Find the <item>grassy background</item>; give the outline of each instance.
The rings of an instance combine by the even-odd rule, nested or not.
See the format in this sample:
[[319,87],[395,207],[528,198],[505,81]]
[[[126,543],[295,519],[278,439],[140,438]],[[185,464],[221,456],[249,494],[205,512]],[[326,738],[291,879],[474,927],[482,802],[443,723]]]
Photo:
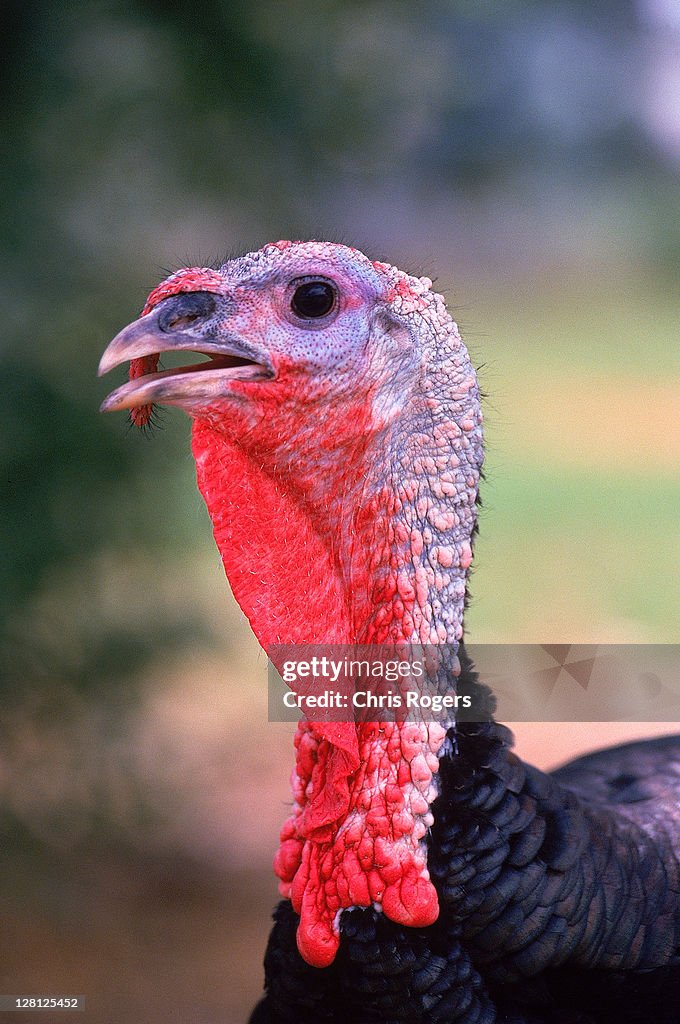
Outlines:
[[470,346],[484,364],[480,376],[486,392],[487,476],[473,587],[475,599],[467,619],[473,638],[525,642],[678,642],[677,585],[680,568],[680,476],[680,392],[677,386],[680,352],[674,342],[680,309],[677,293],[667,282],[652,278],[571,273],[558,280],[524,282],[509,292],[470,288],[484,317],[484,336],[477,336],[477,310],[470,314]]

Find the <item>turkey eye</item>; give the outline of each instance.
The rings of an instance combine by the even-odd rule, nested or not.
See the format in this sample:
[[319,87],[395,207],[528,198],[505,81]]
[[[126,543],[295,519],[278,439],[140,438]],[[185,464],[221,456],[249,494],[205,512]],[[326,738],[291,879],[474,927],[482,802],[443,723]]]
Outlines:
[[298,317],[305,319],[317,319],[327,315],[334,308],[336,297],[335,289],[327,282],[323,281],[309,281],[297,286],[291,300],[291,308]]

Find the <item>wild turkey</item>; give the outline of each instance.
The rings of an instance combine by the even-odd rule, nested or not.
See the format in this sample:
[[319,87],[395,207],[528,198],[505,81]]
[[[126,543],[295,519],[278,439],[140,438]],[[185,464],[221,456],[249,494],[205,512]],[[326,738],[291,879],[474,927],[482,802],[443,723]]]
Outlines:
[[[293,814],[284,826],[276,866],[283,894],[265,958],[266,992],[251,1021],[528,1022],[680,1021],[680,737],[637,743],[588,756],[549,776],[517,759],[509,730],[491,720],[471,723],[304,723],[298,728]],[[489,692],[478,683],[461,642],[482,458],[482,420],[476,376],[456,326],[427,278],[415,278],[346,246],[319,242],[277,242],[219,267],[182,269],[152,291],[142,316],[113,339],[102,359],[100,373],[131,359],[130,380],[104,401],[103,410],[131,409],[134,422],[145,424],[155,402],[181,406],[191,415],[197,473],[230,584],[260,643],[427,643],[458,651],[463,670],[456,684],[484,703]],[[185,349],[206,354],[210,362],[157,372],[158,353]]]

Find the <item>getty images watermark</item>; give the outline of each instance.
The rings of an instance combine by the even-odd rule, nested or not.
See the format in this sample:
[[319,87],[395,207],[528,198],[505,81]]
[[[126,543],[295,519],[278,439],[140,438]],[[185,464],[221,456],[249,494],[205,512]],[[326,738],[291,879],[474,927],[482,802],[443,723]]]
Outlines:
[[315,721],[388,721],[392,720],[485,721],[493,715],[499,721],[680,721],[680,645],[472,645],[460,650],[448,645],[272,645],[269,650],[269,718],[273,721],[294,721],[302,717]]
[[437,715],[461,708],[471,709],[472,696],[459,694],[450,688],[444,693],[434,692],[431,675],[435,661],[414,650],[409,658],[402,652],[381,645],[375,651],[365,648],[334,656],[324,653],[286,659],[279,663],[282,681],[292,688],[283,695],[283,704],[288,709],[299,709],[305,712],[345,710],[363,712],[372,711],[380,715],[387,711],[432,711]]

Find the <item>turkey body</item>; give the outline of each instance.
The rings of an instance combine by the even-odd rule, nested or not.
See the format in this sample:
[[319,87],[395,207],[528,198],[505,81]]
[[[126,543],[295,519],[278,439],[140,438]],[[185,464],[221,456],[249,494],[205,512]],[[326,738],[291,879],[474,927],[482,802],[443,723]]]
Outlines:
[[[440,793],[433,806],[434,822],[428,838],[428,865],[439,894],[441,913],[435,924],[421,930],[399,926],[371,908],[343,912],[340,949],[334,964],[322,970],[307,965],[296,948],[297,916],[287,900],[279,904],[265,959],[266,995],[252,1014],[251,1024],[324,1021],[395,1024],[632,1024],[645,1021],[678,1024],[680,1011],[680,735],[631,743],[585,756],[548,775],[524,763],[512,752],[512,733],[499,723],[462,723],[448,733],[440,761]],[[471,688],[477,685],[470,665],[464,670]]]
[[[484,452],[482,411],[476,374],[460,333],[431,282],[338,243],[281,241],[214,268],[183,268],[153,289],[140,318],[115,336],[101,359],[100,373],[130,360],[130,380],[104,400],[103,410],[130,409],[134,423],[145,424],[155,402],[183,407],[193,419],[192,444],[198,479],[232,591],[264,650],[276,645],[435,645],[444,653],[436,678],[439,694],[465,686],[484,720],[445,727],[439,722],[301,722],[296,736],[292,812],[283,827],[275,866],[283,896],[265,959],[266,994],[252,1015],[253,1024],[324,1021],[393,1024],[590,1024],[680,1021],[680,737],[632,744],[576,761],[550,776],[525,764],[513,753],[511,733],[487,713],[494,699],[478,681],[461,644]],[[208,358],[206,362],[158,371],[159,353],[186,351]]]

